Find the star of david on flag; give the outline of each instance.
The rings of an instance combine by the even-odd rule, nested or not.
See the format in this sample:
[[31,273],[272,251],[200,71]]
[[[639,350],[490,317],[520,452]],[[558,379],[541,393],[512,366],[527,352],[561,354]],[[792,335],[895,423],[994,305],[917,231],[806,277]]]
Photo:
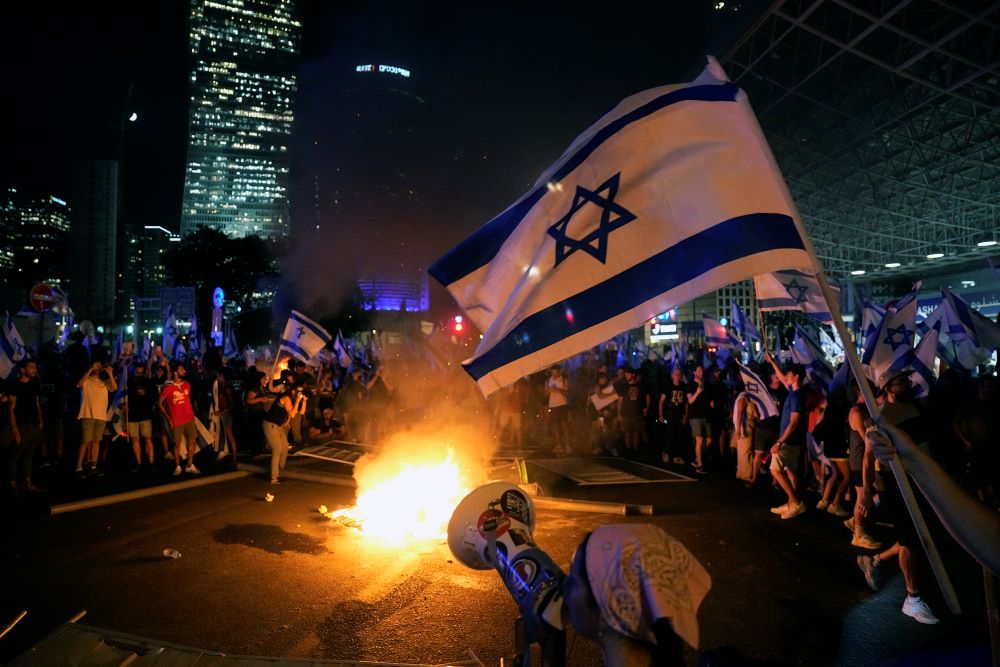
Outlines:
[[727,79],[719,64],[714,62],[693,82],[647,90],[627,98],[578,137],[529,192],[432,265],[430,273],[444,285],[484,336],[465,368],[485,394],[611,338],[704,293],[758,275],[786,269],[815,271],[803,242],[787,190],[743,92]]
[[[761,379],[749,368],[736,360],[736,364],[740,372],[741,378],[744,384],[747,398],[756,406],[761,420],[779,415],[777,406]],[[739,423],[735,418],[733,423]]]
[[[753,279],[760,311],[799,310],[820,322],[831,323],[832,317],[814,274],[795,270],[785,270],[757,276]],[[839,288],[831,284],[832,287],[839,300]]]
[[888,371],[897,370],[906,366],[913,348],[913,340],[916,329],[916,292],[911,292],[888,305],[886,313],[879,326],[867,339],[861,360],[863,366],[868,366],[868,377],[878,385]]
[[292,310],[284,329],[278,353],[284,351],[301,360],[307,362],[318,354],[332,339],[331,334],[320,325],[298,311]]
[[[613,202],[619,188],[620,173],[616,173],[593,191],[581,186],[577,186],[574,200],[568,212],[557,222],[548,229],[548,234],[556,239],[555,250],[555,267],[578,249],[586,252],[602,263],[606,263],[608,237],[611,232],[635,220],[635,216],[620,205]],[[600,209],[600,219],[597,228],[580,239],[571,238],[568,233],[568,227],[571,219],[588,204],[592,204]]]

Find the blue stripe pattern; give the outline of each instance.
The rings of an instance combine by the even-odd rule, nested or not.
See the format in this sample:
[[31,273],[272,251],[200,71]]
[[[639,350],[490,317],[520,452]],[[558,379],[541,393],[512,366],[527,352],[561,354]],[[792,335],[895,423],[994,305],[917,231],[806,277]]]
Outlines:
[[[718,267],[733,261],[770,251],[787,249],[804,250],[803,242],[790,216],[773,213],[756,213],[726,220],[677,243],[610,278],[529,316],[481,356],[468,363],[464,368],[476,380],[501,367],[623,313],[664,293],[681,286]],[[568,311],[573,313],[572,322],[565,316]]]
[[333,339],[328,333],[312,323],[299,317],[295,311],[291,311],[290,318],[298,324],[309,330],[327,344]]
[[[466,276],[489,263],[528,213],[549,190],[543,184],[513,206],[499,215],[462,242],[430,267],[429,273],[446,286]],[[672,91],[656,98],[612,121],[598,131],[575,153],[571,156],[550,176],[550,180],[558,182],[574,171],[604,143],[627,126],[649,116],[666,107],[686,101],[734,102],[740,89],[730,82],[720,85],[699,85]]]
[[308,361],[311,356],[305,350],[295,343],[287,340],[282,340],[282,345],[287,349],[304,361]]

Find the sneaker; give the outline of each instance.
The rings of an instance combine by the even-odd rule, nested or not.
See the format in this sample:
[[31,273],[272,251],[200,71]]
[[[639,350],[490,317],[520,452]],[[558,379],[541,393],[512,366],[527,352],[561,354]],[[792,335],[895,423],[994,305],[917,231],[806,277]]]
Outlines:
[[850,532],[855,533],[855,525],[853,516],[842,523]]
[[703,475],[707,474],[707,470],[702,466],[695,466],[694,468],[694,472],[699,475]]
[[857,557],[857,563],[864,575],[866,582],[872,590],[877,592],[881,586],[881,573],[878,564],[873,556],[863,555]]
[[172,474],[172,476],[180,476],[182,472],[182,471],[179,465],[177,466],[176,466]]
[[874,550],[881,548],[882,543],[873,539],[873,538],[865,533],[861,533],[854,536],[851,541],[851,545],[860,548]]
[[222,450],[218,452],[216,457],[216,461],[220,461],[230,455],[228,451],[229,450]]
[[829,506],[830,508],[829,502],[823,499],[821,499],[816,505],[816,509],[819,510],[827,510]]
[[191,464],[186,468],[185,472],[189,474],[195,475],[199,475],[203,473],[195,465]]
[[86,477],[87,475],[84,469],[82,468],[76,468],[75,473],[76,477],[81,479]]
[[781,515],[781,520],[786,520],[794,518],[806,512],[805,504],[800,502],[794,505],[791,505],[786,512]]
[[901,610],[906,615],[923,624],[927,624],[931,625],[939,623],[939,619],[934,615],[929,607],[919,596],[907,595]]
[[778,515],[784,514],[789,508],[789,503],[784,504],[776,507],[771,508],[770,511],[772,513]]
[[164,459],[167,460],[173,460],[174,456],[172,452],[169,451],[164,454]]
[[826,510],[829,514],[842,518],[851,516],[851,512],[849,511],[841,505],[837,504],[832,504],[827,507]]

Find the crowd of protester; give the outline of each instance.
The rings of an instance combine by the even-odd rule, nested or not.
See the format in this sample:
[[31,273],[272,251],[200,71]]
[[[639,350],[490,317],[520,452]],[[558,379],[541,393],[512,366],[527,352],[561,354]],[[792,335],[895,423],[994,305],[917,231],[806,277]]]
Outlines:
[[[918,540],[890,469],[879,464],[865,436],[872,423],[857,383],[830,393],[798,364],[781,365],[768,355],[758,363],[748,362],[777,406],[777,414],[764,419],[746,393],[738,366],[696,347],[685,359],[647,360],[637,364],[621,363],[620,352],[602,347],[503,388],[489,399],[497,444],[504,448],[555,456],[602,455],[667,466],[699,476],[734,474],[750,489],[784,498],[770,510],[782,520],[793,520],[811,509],[843,521],[866,582],[877,591],[888,563],[899,563],[908,593],[902,612],[926,624],[938,621],[919,596],[914,553]],[[181,360],[170,359],[157,347],[146,360],[128,354],[112,361],[110,350],[75,333],[65,350],[46,346],[20,363],[0,392],[0,453],[10,494],[37,493],[40,475],[55,483],[74,475],[80,485],[104,474],[166,476],[201,475],[196,459],[216,469],[235,465],[238,457],[270,459],[270,483],[278,483],[291,448],[340,440],[377,444],[397,426],[422,416],[405,410],[381,368],[354,362],[345,367],[329,359],[314,367],[293,359],[285,361],[226,359],[217,347]],[[994,512],[1000,507],[1000,386],[992,370],[973,375],[944,367],[928,397],[914,401],[907,372],[888,373],[872,382],[887,422],[899,428],[967,493]],[[893,528],[892,539],[877,540],[870,531],[874,507]],[[215,446],[199,454],[206,441],[205,426],[214,423]],[[425,412],[436,409],[431,395],[420,401]],[[64,476],[38,474],[48,468],[67,472]]]
[[[857,382],[831,392],[800,364],[779,364],[769,354],[759,363],[748,361],[777,406],[777,414],[763,419],[755,402],[749,400],[736,361],[712,359],[700,348],[683,360],[647,360],[635,366],[621,363],[613,351],[588,353],[500,391],[494,403],[498,438],[517,448],[532,444],[553,455],[565,454],[568,430],[569,453],[624,457],[648,463],[666,463],[697,474],[734,475],[750,490],[785,499],[769,510],[783,520],[796,519],[811,509],[841,521],[848,532],[844,539],[859,551],[856,563],[870,588],[880,590],[887,564],[897,563],[908,592],[901,611],[923,624],[939,622],[920,594],[917,578],[919,539],[890,467],[879,463],[865,435],[873,425]],[[970,496],[994,513],[1000,508],[1000,382],[991,367],[976,375],[943,366],[939,378],[927,397],[915,401],[909,372],[892,370],[870,382],[887,424],[897,427]],[[879,521],[893,528],[881,542],[871,535],[877,506]]]

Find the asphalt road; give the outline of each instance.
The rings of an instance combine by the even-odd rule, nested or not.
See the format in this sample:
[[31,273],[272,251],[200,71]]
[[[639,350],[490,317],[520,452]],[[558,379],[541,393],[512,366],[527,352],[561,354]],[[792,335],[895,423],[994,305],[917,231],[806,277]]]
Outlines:
[[[470,570],[453,561],[445,544],[429,544],[411,552],[389,549],[319,515],[317,507],[349,504],[351,489],[293,480],[275,490],[256,478],[246,478],[112,506],[41,519],[8,517],[0,557],[4,580],[0,595],[0,620],[6,621],[22,608],[30,614],[0,645],[0,663],[14,657],[78,611],[87,609],[86,623],[185,645],[237,654],[432,663],[464,659],[469,648],[488,666],[512,655],[515,606],[495,573]],[[536,540],[558,563],[567,564],[577,543],[593,526],[616,521],[653,521],[682,540],[707,567],[714,585],[700,611],[702,650],[730,646],[743,655],[787,665],[876,664],[919,645],[986,641],[980,570],[947,541],[941,545],[966,608],[963,617],[949,618],[928,574],[924,591],[944,621],[939,627],[920,626],[897,611],[902,601],[898,574],[882,594],[871,594],[857,569],[848,533],[833,516],[813,511],[793,521],[781,521],[766,510],[773,498],[766,493],[751,494],[729,477],[713,476],[696,482],[579,489],[532,469],[548,492],[602,500],[656,504],[661,516],[628,518],[540,510]],[[595,644],[570,637],[570,665],[600,665]],[[163,548],[179,549],[183,556],[175,561],[161,556]],[[840,642],[846,618],[852,641]],[[697,664],[698,654],[688,650],[688,664]],[[277,496],[270,504],[263,499],[270,490]]]

